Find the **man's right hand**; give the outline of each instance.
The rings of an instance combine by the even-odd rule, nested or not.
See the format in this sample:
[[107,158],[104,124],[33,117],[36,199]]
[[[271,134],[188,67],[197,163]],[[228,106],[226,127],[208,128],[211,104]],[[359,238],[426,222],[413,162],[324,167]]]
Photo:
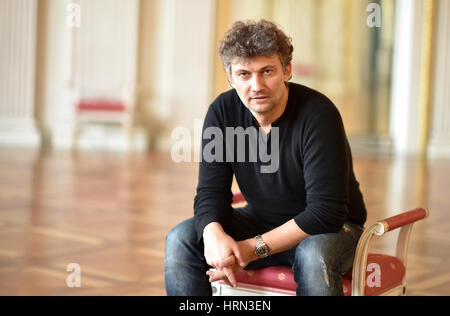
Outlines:
[[240,255],[238,245],[236,241],[224,231],[222,226],[218,222],[214,222],[207,225],[203,231],[204,253],[205,258],[208,265],[216,269],[225,273],[232,286],[236,287],[237,285],[232,266],[236,263],[237,259]]

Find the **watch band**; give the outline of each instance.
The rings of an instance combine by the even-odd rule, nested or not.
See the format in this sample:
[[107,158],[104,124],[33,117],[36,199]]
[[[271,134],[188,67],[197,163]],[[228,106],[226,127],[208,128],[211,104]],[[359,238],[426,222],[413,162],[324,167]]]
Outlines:
[[256,247],[260,246],[264,246],[265,244],[264,239],[263,241],[262,235],[259,235],[255,237],[255,238],[257,242]]

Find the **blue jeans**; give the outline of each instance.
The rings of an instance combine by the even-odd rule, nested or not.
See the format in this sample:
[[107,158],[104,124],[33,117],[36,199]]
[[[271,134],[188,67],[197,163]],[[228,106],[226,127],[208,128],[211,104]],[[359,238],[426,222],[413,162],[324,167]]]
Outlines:
[[[331,233],[312,236],[304,240],[296,247],[288,251],[270,256],[250,263],[245,270],[249,270],[278,265],[287,265],[292,267],[295,281],[297,285],[297,295],[308,296],[332,295],[336,296],[343,295],[342,276],[352,269],[356,247],[363,228],[356,224],[347,222],[339,233]],[[165,280],[167,295],[172,296],[212,296],[212,289],[205,271],[210,269],[204,257],[204,250],[203,241],[198,242],[193,217],[183,222],[170,231],[166,239],[165,268]],[[221,224],[226,232],[237,241],[244,240],[266,232],[270,229],[250,217],[244,209],[234,209],[229,222]]]

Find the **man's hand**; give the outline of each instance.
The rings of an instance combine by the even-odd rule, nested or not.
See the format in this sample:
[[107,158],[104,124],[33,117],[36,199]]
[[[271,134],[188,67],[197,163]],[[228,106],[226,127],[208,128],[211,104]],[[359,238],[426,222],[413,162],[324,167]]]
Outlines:
[[[233,286],[237,285],[234,274],[245,268],[249,263],[258,259],[258,256],[255,254],[256,242],[255,238],[248,239],[243,241],[237,242],[225,233],[221,225],[217,223],[212,223],[204,229],[205,256],[209,265],[215,268],[218,271],[208,271],[206,274],[210,276],[210,282],[214,282],[218,280],[223,280],[228,284]],[[301,242],[310,236],[302,230],[293,219],[288,222],[262,235],[264,240],[269,247],[271,255],[285,251],[297,246]]]
[[226,280],[225,281],[236,288],[237,284],[234,274],[245,268],[250,262],[257,259],[257,256],[253,253],[257,242],[253,239],[249,239],[244,241],[236,242],[232,237],[225,233],[222,226],[219,223],[215,222],[206,226],[203,232],[204,249],[204,253],[207,264],[221,273],[211,279],[216,281],[216,278]]
[[204,253],[207,264],[221,271],[223,267],[230,266],[235,263],[234,251],[236,250],[237,244],[235,240],[227,234],[224,231],[222,227],[219,223],[211,223],[205,227],[203,234],[204,248]]
[[206,226],[203,232],[204,250],[204,255],[208,265],[225,274],[232,286],[238,286],[231,266],[235,264],[237,257],[241,257],[238,251],[238,246],[235,240],[227,234],[224,231],[222,227],[219,223],[214,222]]
[[[217,269],[216,271],[207,270],[206,274],[210,277],[209,281],[214,282],[220,280],[222,280],[229,285],[235,287],[237,286],[237,282],[234,281],[235,279],[234,275],[242,270],[251,262],[258,259],[258,258],[254,252],[256,245],[256,241],[253,239],[249,239],[243,241],[237,242],[238,250],[239,260],[236,259],[234,264],[227,267],[224,267],[222,271]],[[232,274],[234,280],[230,279],[228,275]]]

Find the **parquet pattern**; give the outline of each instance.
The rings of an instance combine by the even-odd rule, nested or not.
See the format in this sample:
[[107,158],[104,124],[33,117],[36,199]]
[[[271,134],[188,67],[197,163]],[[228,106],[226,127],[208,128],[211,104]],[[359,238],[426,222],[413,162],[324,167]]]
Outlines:
[[[175,164],[167,153],[140,154],[79,152],[76,156],[68,152],[45,153],[30,149],[0,149],[0,295],[165,295],[163,266],[165,236],[174,225],[191,216],[198,169],[195,163]],[[416,159],[395,159],[388,157],[371,157],[355,156],[355,171],[360,182],[369,212],[369,223],[418,206],[429,207],[431,215],[427,220],[417,224],[413,230],[408,263],[408,295],[450,295],[450,216],[447,211],[450,207],[450,161],[438,160],[424,162]],[[70,263],[77,263],[81,268],[81,287],[68,287],[66,282],[71,272],[65,270]],[[374,245],[374,250],[394,251],[388,245],[394,236],[390,236]]]

